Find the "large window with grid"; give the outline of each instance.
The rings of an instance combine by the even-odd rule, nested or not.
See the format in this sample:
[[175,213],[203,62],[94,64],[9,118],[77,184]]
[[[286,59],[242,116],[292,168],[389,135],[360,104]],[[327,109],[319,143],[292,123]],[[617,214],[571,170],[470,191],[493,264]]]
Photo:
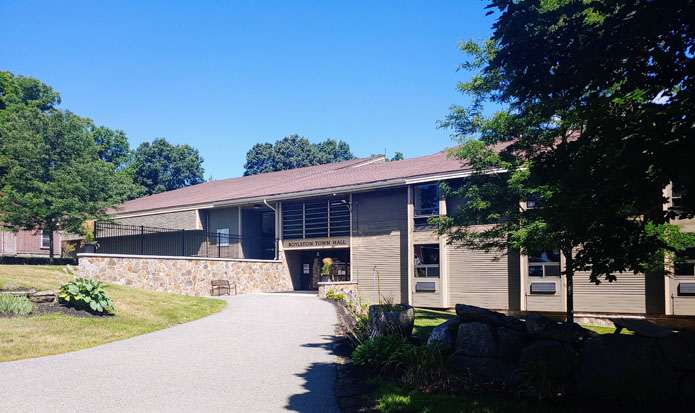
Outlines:
[[560,276],[560,254],[558,250],[544,250],[528,254],[528,275],[531,277],[543,277]]
[[282,223],[283,239],[293,239],[349,236],[350,232],[350,207],[348,198],[334,198],[330,199],[314,200],[300,202],[286,202],[282,204]]
[[424,277],[422,278],[436,277],[440,277],[440,251],[439,244],[423,244],[423,245],[414,245],[414,261],[415,277]]

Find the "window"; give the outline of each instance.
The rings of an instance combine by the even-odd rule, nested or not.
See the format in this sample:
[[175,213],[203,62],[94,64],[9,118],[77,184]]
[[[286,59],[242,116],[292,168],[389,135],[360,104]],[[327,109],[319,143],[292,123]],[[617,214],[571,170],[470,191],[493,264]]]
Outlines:
[[414,216],[431,216],[439,214],[439,207],[438,184],[428,184],[426,185],[419,185],[414,187]]
[[527,208],[530,209],[537,207],[540,203],[540,196],[536,193],[532,193],[530,196],[529,200],[527,202]]
[[45,249],[49,249],[50,247],[50,232],[44,231],[42,229],[41,234],[41,247],[39,248]]
[[679,209],[683,207],[682,199],[685,194],[685,188],[679,183],[674,181],[672,184],[671,196],[672,206],[675,209]]
[[675,275],[680,276],[695,276],[695,247],[692,247],[685,250],[676,253],[675,266]]
[[229,246],[230,244],[230,235],[229,228],[220,228],[215,232],[217,233],[218,245],[222,247],[223,246]]
[[537,277],[560,276],[560,253],[556,250],[550,251],[545,250],[538,252],[529,254],[528,259],[528,275],[532,277]]
[[414,257],[415,277],[439,277],[439,267],[440,257],[439,244],[428,244],[424,245],[414,245]]
[[275,212],[263,212],[261,215],[261,234],[264,236],[269,236],[273,237],[275,234]]
[[316,200],[294,203],[282,203],[282,230],[284,239],[316,238],[346,236],[350,236],[350,208],[348,198]]

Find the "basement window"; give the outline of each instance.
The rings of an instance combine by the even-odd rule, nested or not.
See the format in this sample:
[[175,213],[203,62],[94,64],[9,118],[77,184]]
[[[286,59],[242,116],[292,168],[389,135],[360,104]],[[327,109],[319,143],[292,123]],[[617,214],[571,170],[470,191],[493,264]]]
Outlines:
[[529,254],[528,259],[528,275],[531,277],[541,277],[560,276],[560,254],[558,250],[545,250]]
[[426,244],[424,245],[414,245],[414,259],[415,277],[440,277],[440,255],[439,244]]

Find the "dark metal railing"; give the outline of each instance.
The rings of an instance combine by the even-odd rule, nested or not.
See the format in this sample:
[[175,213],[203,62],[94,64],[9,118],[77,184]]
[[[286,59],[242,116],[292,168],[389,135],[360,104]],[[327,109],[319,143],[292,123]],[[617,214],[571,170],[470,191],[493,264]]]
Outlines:
[[142,226],[126,225],[108,222],[95,222],[94,229],[94,237],[96,241],[96,249],[97,253],[135,255],[177,256],[202,257],[264,259],[275,259],[277,255],[277,240],[272,237],[258,236],[242,236],[233,234],[211,233],[198,230],[171,229]]

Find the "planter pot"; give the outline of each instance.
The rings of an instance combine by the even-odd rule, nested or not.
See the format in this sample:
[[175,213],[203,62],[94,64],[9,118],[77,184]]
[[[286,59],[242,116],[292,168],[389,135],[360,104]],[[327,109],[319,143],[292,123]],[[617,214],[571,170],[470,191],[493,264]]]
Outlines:
[[400,304],[402,310],[390,311],[383,311],[381,305],[373,305],[369,307],[369,318],[371,321],[371,335],[375,336],[394,333],[406,338],[411,336],[414,325],[414,310],[412,306],[405,304]]
[[96,251],[96,246],[93,244],[87,244],[86,243],[84,252],[87,253],[95,253]]
[[322,275],[320,279],[321,279],[321,282],[329,282],[330,280],[330,276],[328,275]]

